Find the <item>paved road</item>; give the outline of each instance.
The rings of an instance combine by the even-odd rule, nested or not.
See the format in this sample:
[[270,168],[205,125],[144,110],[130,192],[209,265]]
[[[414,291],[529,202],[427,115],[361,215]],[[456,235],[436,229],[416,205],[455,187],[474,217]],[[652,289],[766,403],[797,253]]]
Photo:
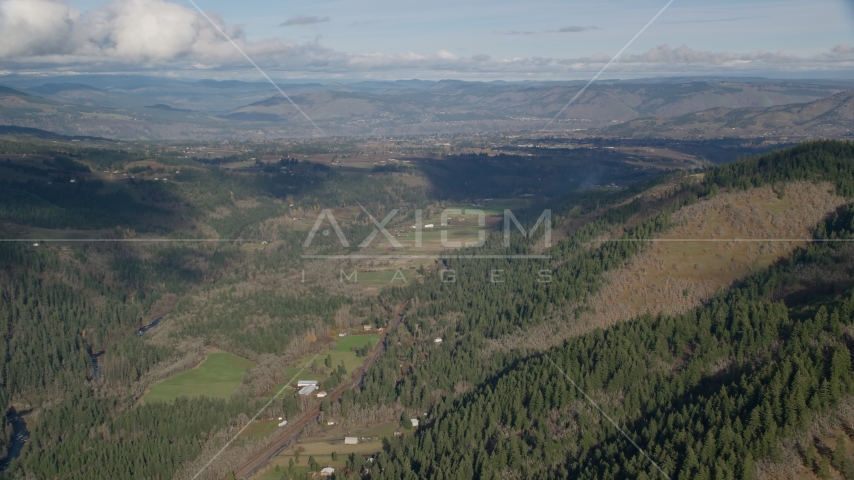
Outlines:
[[[235,471],[235,478],[243,479],[248,478],[297,439],[308,425],[317,419],[320,413],[319,408],[315,408],[303,415],[301,419],[287,425],[281,435],[252,457],[239,469]],[[350,382],[344,382],[326,397],[331,400],[335,400],[341,397],[346,390],[360,387],[365,373],[376,360],[385,350],[387,336],[404,318],[404,312],[409,302],[407,300],[399,309],[381,337],[360,367],[353,372]]]

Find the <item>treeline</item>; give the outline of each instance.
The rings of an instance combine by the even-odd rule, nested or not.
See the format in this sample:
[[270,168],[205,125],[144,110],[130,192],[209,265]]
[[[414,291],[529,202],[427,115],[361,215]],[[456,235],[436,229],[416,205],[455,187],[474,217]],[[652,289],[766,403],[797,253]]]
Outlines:
[[504,198],[526,194],[557,198],[573,190],[581,188],[592,188],[613,183],[624,185],[659,176],[658,172],[638,169],[626,164],[625,157],[612,150],[582,148],[569,150],[553,149],[524,149],[531,153],[513,154],[502,153],[498,155],[472,154],[446,156],[441,160],[423,159],[412,165],[429,179],[432,193],[437,198],[458,200],[493,198]]
[[229,401],[209,399],[204,397],[194,398],[180,397],[170,404],[159,402],[141,405],[124,411],[116,411],[115,401],[96,397],[86,388],[69,391],[69,399],[55,408],[47,409],[32,431],[27,453],[16,465],[17,469],[13,473],[33,478],[91,479],[96,478],[156,479],[164,480],[171,479],[188,462],[196,458],[213,433],[226,426],[232,419],[259,406],[245,397],[236,397]]
[[298,295],[283,295],[276,290],[260,289],[255,291],[243,292],[230,291],[212,298],[205,297],[194,303],[183,302],[175,311],[176,316],[186,312],[190,314],[180,320],[178,335],[183,336],[217,339],[219,343],[239,350],[246,349],[256,353],[270,353],[279,354],[295,337],[303,335],[308,329],[317,325],[332,325],[336,311],[343,306],[350,304],[350,300],[340,296],[330,295],[318,289]]
[[64,182],[47,185],[35,182],[0,182],[0,218],[16,223],[36,227],[55,229],[76,229],[83,230],[112,228],[119,225],[133,228],[138,231],[165,231],[163,222],[156,222],[153,216],[166,217],[171,216],[169,212],[156,206],[138,201],[123,188],[106,188],[104,182],[97,180],[81,180],[74,183]]
[[708,187],[732,187],[744,189],[753,186],[782,183],[795,180],[826,181],[836,184],[838,193],[846,197],[854,197],[854,142],[831,140],[807,141],[792,147],[776,151],[715,168],[706,173],[704,184]]

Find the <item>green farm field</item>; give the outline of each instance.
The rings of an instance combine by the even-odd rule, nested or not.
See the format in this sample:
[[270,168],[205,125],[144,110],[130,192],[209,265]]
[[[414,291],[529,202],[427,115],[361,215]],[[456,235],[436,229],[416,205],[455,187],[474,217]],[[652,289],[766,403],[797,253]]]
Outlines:
[[277,428],[279,421],[277,420],[260,420],[252,422],[238,437],[238,442],[253,439],[262,439],[267,437]]
[[372,346],[378,341],[382,334],[374,333],[376,334],[364,335],[353,335],[339,339],[336,344],[335,351],[340,352],[350,352],[350,347],[360,347],[368,343]]
[[250,360],[225,352],[217,352],[208,354],[203,362],[196,368],[175,375],[155,384],[144,398],[144,402],[154,402],[158,401],[171,402],[181,396],[204,396],[214,398],[229,398],[239,386],[245,371],[254,367],[256,363]]

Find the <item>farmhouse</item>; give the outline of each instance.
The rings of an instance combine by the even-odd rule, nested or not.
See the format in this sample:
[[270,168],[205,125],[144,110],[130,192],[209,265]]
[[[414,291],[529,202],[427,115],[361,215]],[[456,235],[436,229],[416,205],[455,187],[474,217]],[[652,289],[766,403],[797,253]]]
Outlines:
[[419,421],[417,418],[414,418],[410,419],[412,427],[416,428],[417,427],[419,426]]
[[345,437],[344,440],[344,444],[347,445],[354,445],[359,443],[358,437]]
[[320,475],[321,477],[325,477],[332,476],[334,473],[334,468],[332,467],[325,467],[320,471]]

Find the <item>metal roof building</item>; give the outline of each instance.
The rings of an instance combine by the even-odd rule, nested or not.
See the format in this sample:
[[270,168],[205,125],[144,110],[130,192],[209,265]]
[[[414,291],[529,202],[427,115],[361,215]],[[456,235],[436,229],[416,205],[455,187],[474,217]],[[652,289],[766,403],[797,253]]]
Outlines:
[[300,389],[299,391],[299,395],[308,395],[318,388],[317,385],[307,385]]

